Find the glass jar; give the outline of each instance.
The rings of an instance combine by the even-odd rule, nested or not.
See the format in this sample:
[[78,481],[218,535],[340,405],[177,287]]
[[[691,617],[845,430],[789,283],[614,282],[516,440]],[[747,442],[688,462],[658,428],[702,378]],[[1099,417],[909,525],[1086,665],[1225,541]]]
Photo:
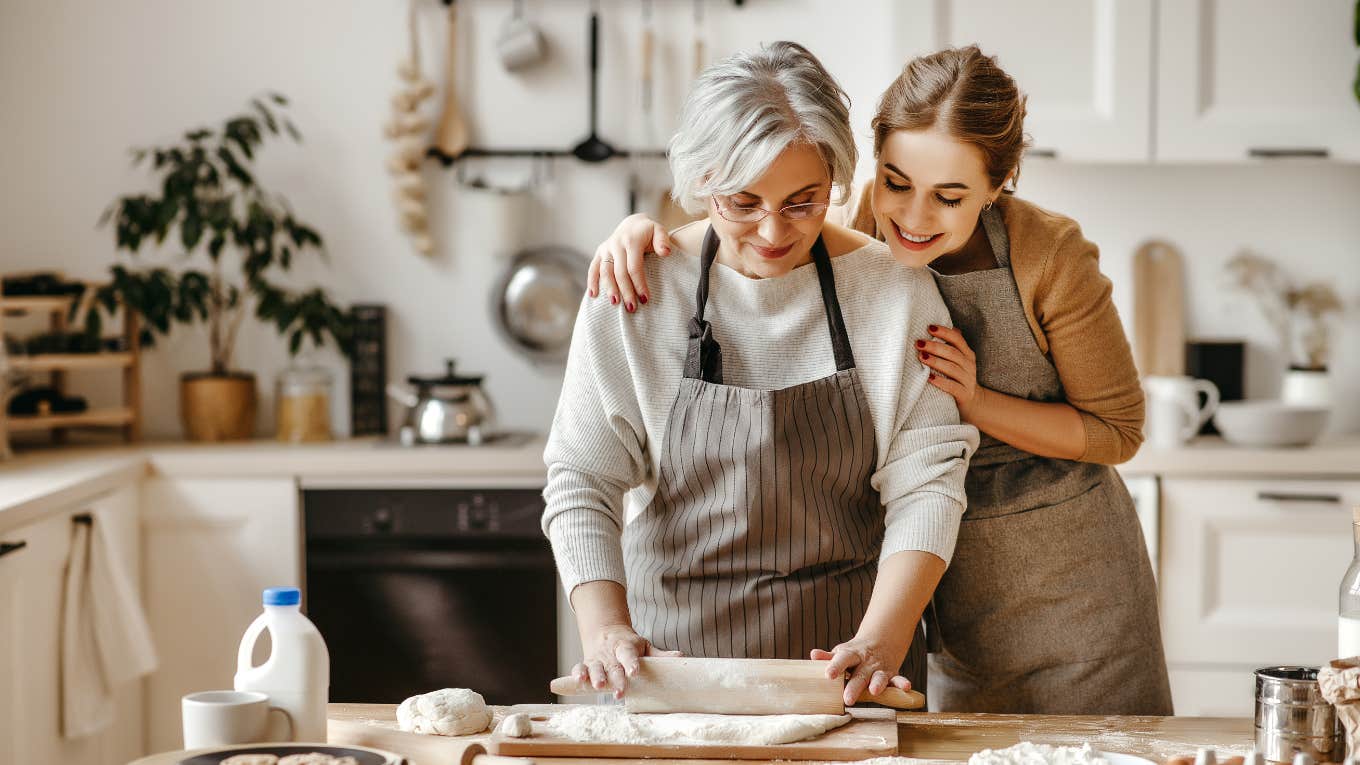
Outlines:
[[296,443],[305,442],[327,441],[332,439],[330,424],[330,401],[333,379],[332,372],[324,367],[290,367],[279,373],[276,382],[276,437],[279,441]]

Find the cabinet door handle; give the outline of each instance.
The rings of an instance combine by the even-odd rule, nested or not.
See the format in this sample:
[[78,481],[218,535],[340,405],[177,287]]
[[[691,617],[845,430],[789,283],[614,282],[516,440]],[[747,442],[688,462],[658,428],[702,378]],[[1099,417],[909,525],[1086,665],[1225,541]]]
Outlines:
[[1029,156],[1035,158],[1056,158],[1058,153],[1056,149],[1048,148],[1029,148],[1025,153]]
[[0,542],[0,557],[26,547],[26,541],[11,542]]
[[1314,494],[1267,492],[1258,492],[1258,500],[1263,501],[1288,502],[1305,502],[1335,504],[1341,504],[1341,495],[1333,494]]
[[1272,159],[1281,158],[1329,158],[1329,150],[1325,148],[1309,147],[1282,148],[1262,147],[1250,147],[1247,152],[1249,157],[1254,158]]

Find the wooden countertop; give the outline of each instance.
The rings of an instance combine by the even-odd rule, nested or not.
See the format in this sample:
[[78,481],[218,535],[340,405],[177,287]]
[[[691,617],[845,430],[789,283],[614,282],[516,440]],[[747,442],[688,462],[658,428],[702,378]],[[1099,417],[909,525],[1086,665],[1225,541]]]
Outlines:
[[[1253,746],[1253,724],[1251,718],[1230,718],[936,714],[899,712],[899,755],[904,765],[966,762],[972,753],[988,748],[1004,748],[1023,741],[1056,745],[1079,745],[1088,741],[1098,750],[1137,755],[1160,762],[1176,754],[1193,754],[1199,746],[1214,747],[1221,757],[1247,754]],[[362,734],[366,727],[378,734],[396,730],[395,704],[330,704],[329,709],[330,731],[329,742],[336,745],[355,744],[383,748],[408,758],[412,765],[443,765],[420,760],[413,751],[401,751],[375,743]],[[711,760],[608,760],[615,765],[759,765],[759,761]],[[137,760],[133,765],[175,765],[185,752],[168,752]],[[583,759],[537,758],[533,761],[545,765],[578,765]],[[490,732],[457,738],[464,741],[486,743]],[[494,707],[493,729],[503,716],[505,707]]]
[[[930,714],[903,712],[898,715],[900,756],[917,760],[939,762],[966,762],[971,754],[986,748],[1004,748],[1023,741],[1056,745],[1079,745],[1089,741],[1098,750],[1139,755],[1160,762],[1175,754],[1194,754],[1199,746],[1212,746],[1223,756],[1248,754],[1253,746],[1253,721],[1249,718],[1067,716],[963,714]],[[395,705],[330,704],[331,743],[353,743],[385,748],[355,732],[357,724],[383,731],[396,730]],[[757,762],[753,761],[648,759],[644,760],[609,760],[613,763],[643,765]],[[536,763],[578,763],[582,760],[538,757]],[[490,733],[462,737],[469,741],[487,742]],[[420,761],[413,753],[396,752],[413,760],[416,765],[438,765]],[[493,728],[504,714],[504,708],[496,707]]]

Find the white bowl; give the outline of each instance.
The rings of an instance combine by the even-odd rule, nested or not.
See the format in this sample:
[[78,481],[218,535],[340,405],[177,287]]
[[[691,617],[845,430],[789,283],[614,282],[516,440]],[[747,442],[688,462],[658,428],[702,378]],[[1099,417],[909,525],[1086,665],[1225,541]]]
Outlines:
[[1227,442],[1245,446],[1299,446],[1309,444],[1319,436],[1326,425],[1331,409],[1314,405],[1290,404],[1277,400],[1250,400],[1221,403],[1213,417],[1213,422]]

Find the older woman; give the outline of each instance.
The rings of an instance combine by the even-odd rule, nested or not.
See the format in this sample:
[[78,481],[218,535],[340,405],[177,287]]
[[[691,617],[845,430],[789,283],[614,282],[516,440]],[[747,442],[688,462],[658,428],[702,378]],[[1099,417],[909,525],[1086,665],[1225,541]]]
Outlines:
[[[908,352],[912,338],[950,319],[930,275],[895,263],[882,242],[824,221],[829,199],[850,182],[856,156],[845,94],[816,59],[797,44],[782,42],[710,66],[690,93],[670,148],[675,197],[692,212],[707,211],[707,219],[675,231],[676,249],[693,257],[648,260],[656,290],[644,314],[626,315],[599,301],[583,301],[545,458],[549,470],[543,523],[579,624],[585,654],[576,676],[621,694],[640,656],[672,651],[701,656],[829,659],[828,676],[847,674],[846,703],[881,692],[899,669],[923,686],[922,640],[913,641],[922,612],[950,557],[964,506],[963,476],[978,433],[960,422],[957,407]],[[903,666],[910,645],[918,661]]]

